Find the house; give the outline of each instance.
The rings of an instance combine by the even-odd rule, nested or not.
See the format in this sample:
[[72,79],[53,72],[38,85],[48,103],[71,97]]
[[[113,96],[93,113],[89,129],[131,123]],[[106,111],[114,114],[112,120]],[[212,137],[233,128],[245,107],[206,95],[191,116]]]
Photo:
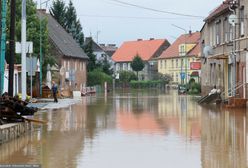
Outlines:
[[106,51],[102,48],[102,46],[96,43],[92,38],[93,37],[88,37],[85,39],[84,46],[91,45],[93,52],[94,55],[96,55],[96,63],[102,64],[104,62],[102,61],[107,61],[110,65],[111,66],[110,69],[113,69],[113,62],[110,55],[108,55]]
[[[202,55],[205,59],[202,59],[202,94],[206,94],[215,86],[222,90],[224,98],[233,97],[247,98],[247,92],[246,85],[248,78],[246,77],[248,73],[246,68],[248,63],[247,40],[248,33],[247,28],[248,24],[246,17],[248,13],[246,9],[248,6],[248,1],[241,0],[239,2],[231,0],[226,0],[221,4],[214,10],[210,14],[205,20],[205,24],[201,31]],[[232,19],[232,18],[235,13],[236,18]],[[233,24],[230,22],[233,21]]]
[[196,78],[196,81],[198,81],[201,70],[201,63],[199,58],[200,52],[200,32],[196,32],[192,33],[191,30],[188,34],[184,34],[182,35],[178,38],[176,40],[168,49],[164,51],[158,59],[158,72],[165,75],[170,75],[172,78],[172,82],[178,84],[183,84],[187,83],[190,79],[191,78]]
[[157,67],[156,58],[161,55],[162,52],[167,49],[170,45],[170,43],[165,39],[156,39],[150,38],[152,39],[146,40],[139,39],[136,41],[128,41],[123,43],[120,48],[116,51],[112,57],[112,59],[115,63],[114,71],[116,75],[117,74],[121,71],[132,71],[131,64],[131,63],[133,59],[136,55],[139,55],[145,63],[145,67],[141,73],[139,73],[139,78],[142,79],[147,80],[152,79],[153,75],[158,72],[157,71]]
[[79,45],[73,38],[50,14],[45,13],[45,11],[38,11],[39,17],[46,17],[48,21],[48,31],[51,55],[56,59],[56,63],[59,68],[59,73],[53,74],[54,78],[52,79],[58,82],[61,89],[67,96],[72,91],[79,91],[82,87],[86,86],[87,76],[87,65],[88,57]]
[[118,48],[116,45],[117,44],[99,44],[100,46],[105,52],[109,57],[112,57],[114,53],[115,53]]
[[[22,66],[19,64],[15,64],[14,67],[14,74],[13,87],[14,85],[13,90],[13,95],[16,95],[21,92],[21,70]],[[3,93],[6,92],[8,92],[9,75],[9,64],[7,64],[5,63],[4,79],[4,88]]]

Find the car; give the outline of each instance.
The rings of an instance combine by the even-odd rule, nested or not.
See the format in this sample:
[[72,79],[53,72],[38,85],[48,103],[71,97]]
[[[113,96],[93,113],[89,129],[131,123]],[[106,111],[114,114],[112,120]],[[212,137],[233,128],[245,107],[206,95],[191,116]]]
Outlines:
[[184,85],[178,85],[178,94],[186,94],[187,90],[186,86]]

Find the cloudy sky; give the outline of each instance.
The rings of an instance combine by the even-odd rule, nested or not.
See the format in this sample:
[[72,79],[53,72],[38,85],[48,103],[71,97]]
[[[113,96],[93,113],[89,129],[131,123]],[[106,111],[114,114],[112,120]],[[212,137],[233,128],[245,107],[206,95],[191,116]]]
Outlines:
[[[124,41],[131,40],[135,40],[139,38],[145,39],[154,38],[167,38],[171,43],[181,34],[185,31],[171,25],[174,24],[186,30],[199,31],[203,24],[202,18],[186,17],[143,9],[137,7],[119,3],[119,2],[111,0],[73,0],[74,5],[76,8],[78,16],[84,29],[85,36],[91,36],[97,41],[97,33],[99,43],[115,43],[119,45]],[[193,15],[206,17],[209,13],[212,10],[220,4],[224,0],[120,0],[120,1],[158,10],[162,11],[166,11],[190,15]],[[67,2],[70,0],[64,0]]]

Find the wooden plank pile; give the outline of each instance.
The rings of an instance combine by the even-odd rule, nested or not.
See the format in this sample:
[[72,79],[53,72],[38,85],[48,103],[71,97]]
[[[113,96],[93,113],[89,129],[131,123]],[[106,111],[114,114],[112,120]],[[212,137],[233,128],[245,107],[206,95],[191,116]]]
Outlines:
[[25,118],[22,116],[30,116],[35,115],[33,114],[39,110],[37,108],[29,107],[27,107],[28,103],[28,102],[20,100],[18,97],[19,96],[12,97],[8,96],[5,92],[0,98],[0,125],[1,125],[5,123],[20,122],[24,122]]

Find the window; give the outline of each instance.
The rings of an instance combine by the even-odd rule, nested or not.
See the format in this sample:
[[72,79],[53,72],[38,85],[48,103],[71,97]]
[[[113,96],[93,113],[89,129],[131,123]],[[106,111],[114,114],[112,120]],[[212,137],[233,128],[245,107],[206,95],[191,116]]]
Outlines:
[[218,45],[221,43],[221,20],[217,20],[219,21],[216,21],[215,30],[216,35],[215,39],[215,41],[216,39],[215,44]]
[[177,69],[179,65],[178,64],[178,59],[176,59],[176,67]]
[[75,60],[75,72],[77,69],[77,60]]
[[244,11],[244,6],[242,6],[240,10],[240,35],[241,37],[244,36],[245,31],[244,33],[245,30],[244,25],[244,16],[245,18]]
[[164,69],[166,69],[166,60],[164,60]]
[[185,44],[181,44],[179,47],[179,55],[181,56],[185,56],[186,54],[186,48],[185,50],[186,46]]
[[163,67],[163,64],[162,66],[163,62],[164,61],[160,60],[160,69],[164,68]]
[[229,41],[233,40],[234,38],[234,34],[233,30],[235,29],[233,27],[230,23],[229,26]]
[[64,60],[64,64],[63,67],[66,68],[66,60]]
[[174,60],[171,60],[172,66],[173,69],[174,67]]
[[227,42],[230,40],[229,26],[231,25],[229,23],[228,20],[227,16],[224,20],[223,24],[224,36],[224,41]]
[[67,65],[67,69],[70,70],[70,61],[68,59]]

